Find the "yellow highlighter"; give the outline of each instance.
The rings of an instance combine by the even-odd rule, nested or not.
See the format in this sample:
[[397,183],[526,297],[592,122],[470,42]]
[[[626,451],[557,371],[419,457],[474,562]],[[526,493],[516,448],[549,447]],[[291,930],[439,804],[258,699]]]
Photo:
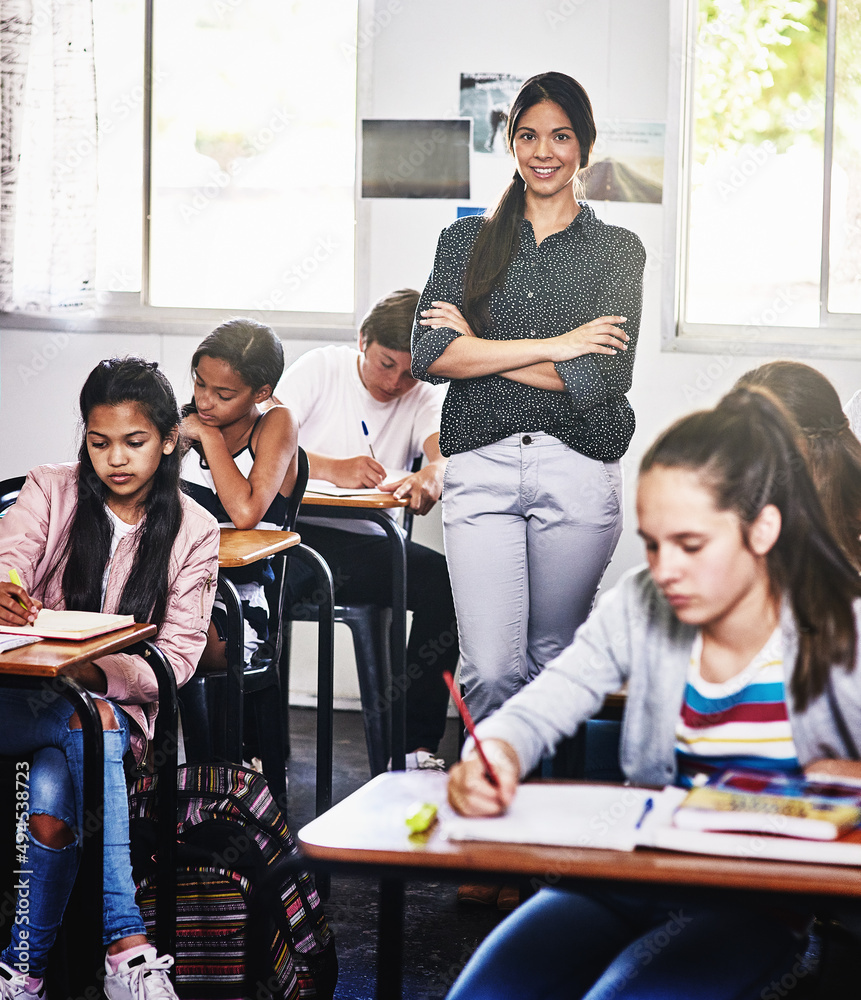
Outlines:
[[[13,568],[9,570],[9,576],[10,582],[19,587],[23,587],[23,584],[16,569]],[[30,609],[20,597],[16,597],[16,599],[28,613]]]

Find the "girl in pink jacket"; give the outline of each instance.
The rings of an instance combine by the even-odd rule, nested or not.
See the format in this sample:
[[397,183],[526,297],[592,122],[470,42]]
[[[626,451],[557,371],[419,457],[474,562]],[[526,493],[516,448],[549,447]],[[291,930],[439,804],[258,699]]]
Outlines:
[[[123,613],[158,626],[156,641],[174,669],[179,686],[192,675],[206,639],[217,571],[219,531],[213,518],[179,490],[179,414],[172,387],[157,365],[135,357],[101,361],[89,375],[79,397],[84,433],[77,464],[40,466],[30,472],[17,500],[0,521],[0,623],[19,625],[34,620],[41,607]],[[80,723],[70,704],[51,695],[35,702],[33,692],[0,687],[0,754],[30,755],[28,870],[26,921],[14,921],[11,941],[0,956],[0,999],[25,1000],[43,997],[47,955],[58,930],[78,866],[82,816],[83,752]],[[139,762],[153,733],[157,693],[156,677],[141,656],[117,653],[78,668],[73,676],[96,696],[104,731],[104,943],[107,949],[104,989],[109,1000],[175,997],[167,972],[174,959],[161,955],[149,944],[135,898],[129,855],[128,808],[122,759],[130,744]],[[8,582],[8,570],[17,569],[23,586]]]

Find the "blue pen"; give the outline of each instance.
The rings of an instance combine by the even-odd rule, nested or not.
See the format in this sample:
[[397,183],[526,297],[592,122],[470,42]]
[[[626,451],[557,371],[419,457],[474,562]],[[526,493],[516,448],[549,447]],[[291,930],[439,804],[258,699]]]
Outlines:
[[368,428],[364,420],[362,420],[361,424],[363,432],[367,441],[371,457],[376,461],[376,457],[374,451],[370,438]]
[[644,804],[643,810],[634,828],[639,830],[642,826],[646,818],[654,806],[654,801],[652,797],[649,797]]

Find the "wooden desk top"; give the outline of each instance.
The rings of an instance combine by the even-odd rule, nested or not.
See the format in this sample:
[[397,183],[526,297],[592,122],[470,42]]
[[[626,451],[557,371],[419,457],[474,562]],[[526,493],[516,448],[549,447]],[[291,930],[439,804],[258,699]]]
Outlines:
[[359,509],[385,509],[402,508],[408,506],[409,498],[396,499],[391,493],[379,492],[355,495],[336,496],[309,491],[303,495],[302,506],[344,507]]
[[546,878],[549,872],[555,876],[613,881],[801,893],[861,898],[861,871],[857,867],[734,858],[645,849],[630,852],[598,849],[445,840],[435,827],[426,838],[410,838],[405,819],[410,807],[419,802],[444,802],[447,776],[438,772],[389,772],[375,778],[299,831],[297,839],[305,855],[311,859],[385,866],[500,873]]
[[220,528],[219,567],[235,567],[244,566],[296,545],[302,540],[297,532],[269,529],[250,529]]
[[47,639],[0,653],[0,676],[55,677],[66,668],[81,663],[85,663],[106,655],[117,652],[138,641],[150,638],[156,634],[156,626],[148,623],[134,625],[85,640],[67,640]]

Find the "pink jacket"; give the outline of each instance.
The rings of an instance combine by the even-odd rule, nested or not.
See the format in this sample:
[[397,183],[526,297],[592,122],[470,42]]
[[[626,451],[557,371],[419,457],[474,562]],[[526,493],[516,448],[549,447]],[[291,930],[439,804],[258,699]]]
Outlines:
[[[78,463],[38,466],[30,472],[15,504],[0,519],[0,570],[6,580],[9,567],[18,569],[25,589],[50,609],[64,609],[61,585],[62,571],[44,580],[63,545],[76,505]],[[174,670],[178,686],[182,686],[193,674],[204,646],[214,597],[218,563],[219,530],[215,519],[192,499],[182,494],[183,519],[169,561],[169,591],[165,619],[155,639]],[[97,662],[107,677],[107,698],[118,704],[138,724],[139,734],[132,728],[132,741],[138,760],[146,749],[142,736],[152,738],[158,706],[156,677],[141,656],[120,653],[102,657]],[[129,575],[143,520],[118,545],[111,567],[102,611],[114,614]]]

